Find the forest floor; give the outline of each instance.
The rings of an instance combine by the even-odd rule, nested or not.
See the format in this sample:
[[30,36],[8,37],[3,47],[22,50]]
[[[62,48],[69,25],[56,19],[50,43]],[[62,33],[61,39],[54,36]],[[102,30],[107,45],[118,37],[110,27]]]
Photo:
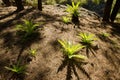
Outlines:
[[[26,7],[26,9],[18,13],[14,13],[14,12],[16,8],[12,6],[10,7],[0,7],[0,80],[120,80],[120,27],[120,23],[111,23],[107,24],[102,22],[101,20],[102,18],[96,14],[96,13],[83,8],[80,8],[80,13],[79,20],[80,22],[79,27],[74,25],[73,23],[65,24],[62,20],[62,16],[68,15],[65,11],[67,7],[60,5],[44,5],[43,7],[43,11],[41,12],[38,10],[34,8],[30,7]],[[94,43],[98,45],[98,49],[92,51],[94,52],[89,51],[88,56],[86,53],[86,48],[82,49],[80,53],[88,57],[87,63],[86,64],[82,64],[78,62],[76,63],[75,61],[67,60],[63,55],[62,50],[61,52],[61,47],[57,40],[61,39],[64,40],[71,41],[76,44],[80,42],[80,38],[78,36],[79,33],[84,33],[82,32],[95,34],[95,35],[97,39]],[[35,36],[30,38],[30,39],[23,43],[21,43],[21,37],[16,34],[17,33],[16,29],[16,25],[22,23],[22,19],[33,20],[33,22],[38,23],[42,23],[38,28],[38,34]],[[19,59],[19,64],[26,65],[26,70],[27,74],[20,75],[16,75],[6,69],[5,70],[5,66],[10,66],[16,63]],[[36,49],[37,51],[37,55],[30,62],[28,59],[28,52],[30,48],[32,49]],[[109,36],[105,37],[102,36],[103,32],[109,34]]]

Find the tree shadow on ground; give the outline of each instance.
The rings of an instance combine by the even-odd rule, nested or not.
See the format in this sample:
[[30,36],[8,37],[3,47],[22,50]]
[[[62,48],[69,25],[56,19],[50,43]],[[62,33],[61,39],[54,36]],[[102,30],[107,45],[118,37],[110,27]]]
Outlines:
[[89,59],[90,53],[91,52],[94,56],[95,57],[97,56],[95,55],[96,53],[94,49],[90,47],[86,47],[86,54]]
[[74,73],[74,74],[77,78],[77,80],[80,80],[80,78],[77,72],[76,68],[77,68],[88,78],[90,79],[88,80],[91,80],[91,77],[89,75],[82,66],[83,65],[87,64],[86,63],[75,61],[77,60],[72,59],[68,59],[68,57],[65,57],[63,61],[62,62],[62,63],[59,67],[57,73],[60,71],[62,71],[67,65],[67,71],[66,80],[72,80],[72,73]]
[[[4,80],[2,79],[7,80],[11,80],[8,78],[12,76],[12,75],[9,71],[5,69],[5,67],[6,65],[3,66],[3,65],[0,66],[4,68],[0,68],[1,70],[0,76],[1,74],[0,79],[0,80]],[[7,63],[7,61],[4,62]],[[6,75],[7,75],[7,76],[6,77]]]
[[0,21],[1,20],[5,18],[9,17],[15,14],[19,14],[18,13],[14,11],[15,12],[12,12],[0,17]]
[[9,58],[4,58],[2,54],[2,57],[0,54],[0,60],[1,58],[0,63],[0,71],[1,69],[0,74],[3,74],[5,72],[6,74],[6,69],[3,67],[5,66],[10,63],[10,62]]
[[115,53],[112,53],[108,51],[104,51],[103,54],[104,56],[110,63],[111,64],[113,65],[114,69],[119,70],[120,60],[119,56],[116,56]]
[[[110,63],[111,64],[117,69],[118,67],[119,64],[120,66],[120,60],[119,56],[115,55],[118,54],[119,54],[119,50],[120,48],[116,46],[118,46],[118,44],[116,42],[109,37],[105,37],[100,34],[97,34],[100,39],[106,43],[106,42],[109,43],[107,47],[108,47],[108,50],[103,50],[102,53],[103,55]],[[111,34],[115,34],[116,35],[116,31],[112,31],[114,32]],[[117,34],[118,35],[120,32],[118,33]],[[114,53],[113,54],[113,52],[114,52]]]
[[[5,79],[6,80],[11,80],[9,78],[14,74],[12,73],[8,70],[4,68],[9,65],[10,67],[11,65],[12,59],[11,61],[10,56],[11,55],[7,54],[8,55],[4,54],[2,55],[1,54],[0,56],[0,60],[1,58],[0,63],[0,71],[1,69],[0,74],[1,75],[3,76],[0,78],[4,78],[2,79],[0,79],[1,80]],[[5,57],[3,56],[4,55],[8,56],[9,57]],[[6,77],[6,75],[7,75],[7,76]]]
[[[110,28],[111,26],[110,31],[109,33],[112,34],[108,36],[104,36],[100,34],[97,34],[97,35],[102,41],[110,43],[109,44],[109,49],[112,49],[110,50],[116,53],[119,53],[119,48],[120,50],[119,43],[120,37],[119,39],[120,35],[120,30],[119,32],[120,28],[120,23],[108,23],[106,24],[107,23],[103,24],[105,29],[106,28],[108,27],[105,27],[111,25]],[[115,36],[114,38],[113,36],[114,36]],[[113,38],[112,40],[112,36]],[[114,39],[115,38],[117,39]]]
[[[2,34],[1,38],[3,39],[4,45],[2,46],[7,47],[10,49],[15,53],[18,55],[16,60],[16,57],[15,59],[16,61],[14,62],[17,62],[21,60],[23,60],[20,62],[24,62],[20,64],[26,65],[27,64],[25,60],[27,59],[23,59],[26,57],[22,55],[24,54],[23,51],[32,45],[32,44],[37,42],[41,40],[42,38],[40,33],[36,33],[31,36],[24,39],[24,38],[18,35],[17,36],[13,35],[15,33],[11,32],[5,32],[3,33],[1,32]],[[3,30],[16,24],[18,22],[15,20],[18,20],[24,16],[25,15],[33,11],[34,8],[30,8],[30,9],[25,10],[17,14],[16,17],[9,20],[3,23],[0,23],[0,27],[1,25],[0,30],[0,31],[3,31]],[[41,12],[38,12],[38,14],[41,18],[42,15],[45,19],[45,21],[52,22],[56,20],[56,17],[54,16],[48,15]],[[15,48],[19,50],[15,51],[13,51],[15,50],[11,48]],[[15,78],[17,78],[16,76],[15,74]],[[38,17],[37,15],[36,20]],[[15,23],[13,22],[16,21]],[[45,24],[47,24],[46,22]],[[44,25],[43,23],[42,25]],[[7,65],[9,65],[8,63]],[[14,79],[14,76],[13,77]]]
[[[17,24],[13,22],[16,20],[18,20],[23,16],[33,11],[35,9],[33,8],[29,8],[17,14],[14,18],[9,20],[5,22],[0,23],[0,32],[8,27],[13,26],[11,25]],[[8,17],[9,17],[9,16],[8,15]]]
[[[40,11],[36,11],[36,12],[29,14],[32,16],[29,16],[29,19],[35,20],[40,18],[43,17],[43,21],[42,19],[38,20],[38,22],[43,22],[44,25],[50,23],[55,22],[53,21],[57,21],[62,22],[62,20],[58,19],[59,16],[51,14],[46,13],[45,11],[41,12]],[[35,15],[34,16],[34,14],[35,14]]]
[[[26,58],[30,56],[28,56],[26,57],[26,55],[23,53],[24,50],[31,46],[33,43],[36,43],[42,39],[40,33],[36,32],[30,36],[26,38],[24,38],[23,35],[21,36],[20,35],[13,36],[13,33],[12,32],[8,32],[6,33],[6,32],[2,34],[1,38],[3,39],[3,45],[2,45],[4,48],[10,49],[12,51],[10,54],[10,55],[8,55],[9,56],[8,59],[10,60],[9,62],[5,61],[4,65],[2,66],[2,62],[3,60],[0,61],[1,63],[0,64],[1,64],[1,67],[0,68],[5,66],[11,66],[10,61],[11,61],[11,59],[13,59],[13,57],[15,57],[14,59],[15,59],[14,62],[12,62],[12,64],[17,64],[20,61],[20,65],[27,65],[29,63]],[[21,80],[22,79],[23,80],[24,79],[25,75],[23,74],[23,75],[12,74],[12,72],[9,71],[9,72],[6,72],[6,74],[9,74],[11,76],[7,77],[10,80],[10,79],[17,79],[17,80]],[[9,58],[10,57],[10,55],[13,55],[13,56],[11,56],[11,58]],[[15,55],[17,54],[17,56],[16,57],[14,56]],[[5,63],[9,63],[9,64],[5,64]],[[17,49],[16,51],[15,49]],[[14,55],[13,55],[14,52]],[[18,47],[16,48],[16,47]],[[17,39],[16,39],[17,38]],[[24,54],[24,55],[23,54]],[[11,75],[10,74],[11,74]]]
[[14,44],[13,44],[15,41],[16,40],[12,37],[14,37],[12,33],[10,32],[5,32],[7,33],[2,33],[0,37],[2,40],[3,38],[3,45],[2,43],[3,48],[5,48],[12,49]]
[[44,69],[40,69],[40,72],[37,73],[37,75],[36,77],[35,75],[33,80],[48,80],[46,75],[48,75],[49,70],[50,72],[50,67],[49,69],[48,67]]
[[120,28],[120,23],[115,22],[117,23],[108,22],[106,23],[107,22],[102,22],[101,26],[103,26],[101,28],[107,29],[108,27],[109,26],[111,30],[111,32],[109,32],[113,35],[112,36],[118,35],[116,36],[120,36],[120,30],[119,32]]
[[11,76],[7,79],[12,80],[24,80],[25,75],[23,74],[18,74],[9,72],[10,75],[11,73]]
[[21,57],[22,52],[33,44],[33,43],[37,43],[38,41],[42,40],[41,34],[38,32],[36,32],[31,35],[26,37],[20,36],[18,36],[18,40],[17,40],[15,45],[20,49],[19,54],[17,60],[18,60],[18,62]]
[[60,49],[59,44],[57,39],[55,40],[50,42],[50,43],[53,47],[55,51],[61,50]]
[[101,40],[105,42],[109,42],[111,44],[115,44],[114,41],[109,38],[109,36],[104,36],[101,34],[97,34],[97,35]]
[[112,25],[112,30],[111,34],[116,35],[120,37],[120,23],[110,23],[111,27]]
[[13,33],[14,32],[6,32],[0,35],[2,36],[0,38],[4,40],[3,41],[2,47],[5,48],[9,49],[14,52],[13,53],[17,52],[15,51],[13,51],[16,46],[18,50],[19,49],[20,49],[20,53],[22,53],[24,49],[28,48],[28,47],[34,43],[35,43],[41,40],[42,38],[40,33],[38,32],[33,33],[31,36],[25,38],[25,37],[22,36],[25,34],[19,35],[14,36]]

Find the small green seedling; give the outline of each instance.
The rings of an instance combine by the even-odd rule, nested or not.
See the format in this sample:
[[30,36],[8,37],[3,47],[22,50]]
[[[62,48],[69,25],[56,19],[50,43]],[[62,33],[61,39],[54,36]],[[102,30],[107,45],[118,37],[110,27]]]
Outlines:
[[101,33],[101,36],[105,37],[109,37],[111,35],[108,33]]
[[12,65],[12,67],[6,67],[8,66],[5,67],[6,69],[11,71],[17,74],[24,74],[25,72],[26,67],[24,66],[16,65]]
[[94,34],[84,33],[80,33],[79,35],[81,39],[81,43],[85,46],[87,46],[87,47],[92,45],[95,40],[97,39]]
[[70,18],[65,16],[63,16],[62,19],[62,21],[66,24],[70,23]]
[[83,60],[84,60],[88,57],[78,54],[75,53],[77,52],[85,46],[81,46],[80,44],[74,45],[72,43],[60,40],[57,41],[62,45],[64,52],[64,53],[69,59],[76,58]]
[[74,2],[72,2],[72,5],[67,4],[67,8],[66,12],[67,10],[68,14],[69,12],[72,17],[72,22],[73,20],[78,21],[78,18],[79,14],[78,10],[80,3],[81,2],[77,2],[76,6]]
[[25,20],[26,19],[23,20],[24,24],[21,24],[16,26],[17,30],[24,32],[25,32],[25,36],[29,36],[33,34],[36,30],[37,26],[39,26],[39,24],[35,24],[31,21]]
[[35,57],[37,53],[35,52],[38,52],[34,49],[30,49],[29,52],[30,55],[34,57]]

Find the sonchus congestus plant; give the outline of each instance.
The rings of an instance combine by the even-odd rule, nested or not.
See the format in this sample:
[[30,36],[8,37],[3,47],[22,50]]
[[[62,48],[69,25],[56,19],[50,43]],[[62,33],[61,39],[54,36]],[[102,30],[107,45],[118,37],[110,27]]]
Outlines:
[[30,49],[29,51],[29,55],[33,57],[35,57],[37,53],[36,49]]
[[87,47],[91,47],[93,44],[96,39],[97,41],[97,39],[94,34],[84,33],[80,33],[79,35],[81,39],[81,43],[85,46]]
[[21,24],[16,26],[17,28],[17,30],[24,32],[25,32],[25,37],[28,36],[32,35],[36,30],[37,26],[39,26],[39,24],[35,24],[31,21],[25,20],[26,19],[23,20],[24,24]]
[[63,16],[62,19],[62,21],[66,24],[70,23],[70,18],[66,16]]
[[80,44],[73,45],[72,43],[61,40],[58,40],[58,41],[61,45],[63,47],[64,53],[69,59],[76,58],[81,59],[79,60],[84,60],[88,57],[78,54],[75,53],[77,52],[85,46],[81,46]]
[[104,32],[100,34],[102,35],[101,36],[105,38],[110,36],[110,34],[105,32]]
[[6,67],[8,66],[5,67],[6,69],[11,71],[12,72],[16,73],[17,74],[25,74],[26,72],[25,71],[26,67],[24,66],[16,65],[12,65],[12,67]]
[[67,10],[65,11],[69,12],[72,17],[72,22],[74,23],[75,22],[79,22],[79,18],[78,20],[79,14],[78,10],[80,3],[81,2],[77,2],[76,6],[74,2],[72,2],[72,5],[67,4]]

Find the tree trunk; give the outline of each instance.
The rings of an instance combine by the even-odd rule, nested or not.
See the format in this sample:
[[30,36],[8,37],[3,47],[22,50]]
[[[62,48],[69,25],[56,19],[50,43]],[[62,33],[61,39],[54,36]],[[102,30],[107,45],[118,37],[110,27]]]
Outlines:
[[120,0],[117,0],[115,5],[111,14],[111,17],[110,18],[113,23],[115,19],[118,12],[120,8]]
[[22,0],[15,0],[16,6],[17,6],[17,10],[15,11],[22,11],[24,8],[22,4]]
[[67,4],[70,4],[71,6],[72,2],[71,0],[67,0]]
[[41,12],[42,10],[42,0],[38,0],[38,8]]
[[103,21],[109,21],[111,11],[113,0],[107,0],[104,11]]
[[10,1],[8,0],[2,0],[3,2],[6,6],[10,6]]

